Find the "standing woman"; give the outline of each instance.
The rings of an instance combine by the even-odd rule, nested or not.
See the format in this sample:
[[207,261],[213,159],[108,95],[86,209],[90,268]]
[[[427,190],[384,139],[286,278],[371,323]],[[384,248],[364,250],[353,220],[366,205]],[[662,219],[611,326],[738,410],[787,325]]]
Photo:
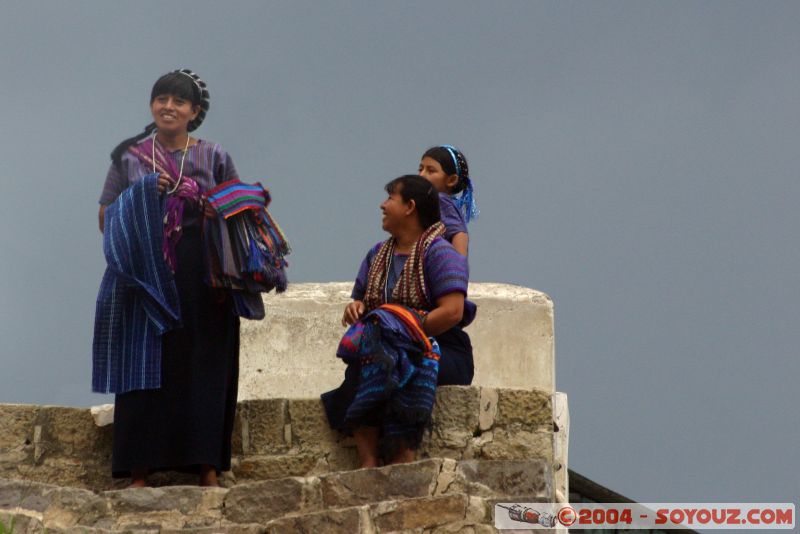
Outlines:
[[[175,285],[179,314],[163,334],[155,337],[156,343],[135,345],[138,336],[147,335],[147,321],[154,316],[148,307],[143,333],[130,306],[122,311],[121,327],[109,335],[109,316],[118,311],[108,304],[100,310],[106,279],[101,287],[95,329],[93,391],[116,393],[112,471],[114,477],[131,477],[133,487],[146,486],[148,473],[161,470],[175,470],[198,473],[200,486],[218,486],[217,473],[230,469],[231,441],[238,389],[239,319],[233,312],[230,293],[206,286],[201,229],[203,218],[216,216],[203,200],[203,192],[238,176],[231,158],[220,145],[190,136],[202,123],[209,108],[209,93],[204,82],[189,69],[168,72],[154,83],[150,97],[150,110],[153,120],[142,133],[119,144],[112,153],[112,162],[100,199],[99,226],[105,233],[106,257],[112,233],[122,226],[125,239],[138,234],[125,230],[126,221],[117,219],[122,204],[131,198],[131,192],[149,181],[156,214],[155,224],[142,224],[142,215],[134,220],[140,236],[144,227],[163,253],[151,255],[152,263],[166,266],[154,286]],[[143,359],[148,372],[130,372],[130,359]],[[125,344],[133,338],[133,352]]]

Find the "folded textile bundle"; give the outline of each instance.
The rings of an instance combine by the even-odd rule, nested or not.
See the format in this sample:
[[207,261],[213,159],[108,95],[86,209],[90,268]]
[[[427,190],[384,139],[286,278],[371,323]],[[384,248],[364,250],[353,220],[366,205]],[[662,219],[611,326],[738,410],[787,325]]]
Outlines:
[[232,289],[238,315],[248,318],[263,318],[264,314],[259,293],[272,291],[283,292],[287,286],[285,269],[288,265],[284,257],[292,251],[288,241],[277,223],[266,209],[271,199],[269,192],[259,184],[245,184],[238,180],[230,180],[207,192],[207,200],[220,217],[205,220],[205,235],[208,282],[211,287]]
[[383,304],[365,315],[345,332],[337,350],[337,356],[347,363],[359,363],[361,369],[358,390],[353,402],[347,410],[346,421],[356,425],[361,421],[371,419],[377,410],[386,418],[384,424],[396,423],[402,425],[424,424],[429,421],[435,399],[440,350],[434,339],[427,336],[422,328],[422,314],[416,310],[395,304]]
[[259,210],[268,206],[271,201],[271,197],[268,192],[258,183],[254,184],[245,184],[238,180],[231,180],[218,186],[207,193],[207,198],[209,202],[221,216],[226,219],[238,214],[247,209],[255,210]]

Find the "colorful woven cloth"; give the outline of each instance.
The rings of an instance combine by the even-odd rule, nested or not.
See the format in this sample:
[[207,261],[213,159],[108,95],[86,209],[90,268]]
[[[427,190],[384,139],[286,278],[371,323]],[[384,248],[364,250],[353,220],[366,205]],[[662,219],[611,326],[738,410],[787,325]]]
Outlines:
[[133,145],[129,149],[143,164],[153,169],[155,173],[167,175],[178,186],[176,190],[167,196],[165,211],[163,222],[164,237],[162,246],[164,257],[173,273],[177,269],[176,248],[182,234],[184,208],[187,203],[197,208],[201,197],[199,186],[195,181],[184,176],[182,178],[178,176],[180,172],[171,159],[167,155],[163,147],[155,142],[155,136],[149,142]]
[[161,228],[164,207],[159,197],[156,174],[149,174],[127,189],[106,209],[103,242],[107,266],[97,298],[93,345],[92,391],[102,393],[123,393],[134,390],[161,388],[161,368],[162,334],[180,325],[180,306],[175,282],[162,254],[162,232],[152,230]]
[[[438,372],[439,351],[436,343],[427,337],[422,328],[421,321],[423,314],[410,308],[394,304],[384,304],[364,316],[347,330],[338,347],[337,356],[348,364],[360,363],[361,369],[358,391],[346,414],[345,423],[354,428],[378,419],[382,422],[384,437],[418,435],[430,419],[434,403]],[[418,438],[406,437],[407,445],[415,446]]]
[[220,185],[207,192],[208,203],[218,212],[219,217],[205,220],[204,225],[208,282],[211,287],[232,289],[237,313],[243,317],[253,319],[263,318],[264,312],[259,293],[274,290],[281,292],[287,288],[285,269],[288,265],[284,257],[292,251],[288,241],[279,226],[266,209],[270,201],[270,193],[259,184],[245,184],[238,180],[231,180]]
[[[392,300],[417,309],[429,309],[431,305],[429,293],[425,283],[424,268],[424,262],[426,254],[434,240],[445,233],[445,227],[441,222],[437,222],[426,229],[414,246],[407,260],[399,279],[392,292]],[[384,292],[390,267],[397,241],[393,238],[384,242],[378,251],[370,266],[364,302],[367,310],[376,309],[385,299]]]
[[258,183],[254,184],[246,184],[237,180],[233,180],[222,184],[207,194],[207,200],[222,217],[226,219],[238,214],[245,210],[260,210],[267,207],[271,200],[269,192]]

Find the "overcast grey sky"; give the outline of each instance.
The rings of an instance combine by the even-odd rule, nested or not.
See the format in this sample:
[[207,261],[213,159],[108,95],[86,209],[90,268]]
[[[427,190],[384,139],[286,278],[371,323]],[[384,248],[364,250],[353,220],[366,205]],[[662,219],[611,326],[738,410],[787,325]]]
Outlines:
[[90,393],[90,363],[94,302],[104,264],[96,222],[97,202],[113,145],[149,123],[148,94],[157,76],[181,66],[196,70],[210,85],[212,110],[197,135],[224,144],[246,180],[262,180],[274,193],[273,211],[293,243],[291,281],[351,281],[366,249],[382,237],[378,207],[385,181],[416,169],[422,150],[436,143],[460,145],[469,160],[482,215],[470,228],[472,280],[521,284],[547,292],[556,304],[557,388],[569,394],[572,423],[569,461],[575,470],[638,501],[797,501],[800,436],[800,249],[799,244],[800,2],[691,2],[463,2],[316,2],[104,1],[4,1],[0,21],[0,178],[2,184],[0,290],[0,402],[88,405],[111,401]]

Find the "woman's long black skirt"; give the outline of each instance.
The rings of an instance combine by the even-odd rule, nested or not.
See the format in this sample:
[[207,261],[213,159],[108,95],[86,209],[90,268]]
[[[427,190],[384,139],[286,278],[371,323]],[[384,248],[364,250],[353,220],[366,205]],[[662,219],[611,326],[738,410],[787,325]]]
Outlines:
[[210,289],[205,283],[201,235],[197,228],[186,228],[177,248],[177,268],[175,278],[180,299],[182,327],[163,335],[162,368],[162,385],[161,389],[136,391],[116,395],[115,406],[112,472],[114,477],[128,477],[133,469],[199,471],[200,465],[212,465],[219,471],[230,470],[231,442],[237,400],[239,353],[239,318],[233,314],[230,298],[223,293]]
[[470,385],[474,376],[474,369],[473,350],[469,336],[464,330],[457,326],[435,337],[440,346],[441,353],[437,385]]

